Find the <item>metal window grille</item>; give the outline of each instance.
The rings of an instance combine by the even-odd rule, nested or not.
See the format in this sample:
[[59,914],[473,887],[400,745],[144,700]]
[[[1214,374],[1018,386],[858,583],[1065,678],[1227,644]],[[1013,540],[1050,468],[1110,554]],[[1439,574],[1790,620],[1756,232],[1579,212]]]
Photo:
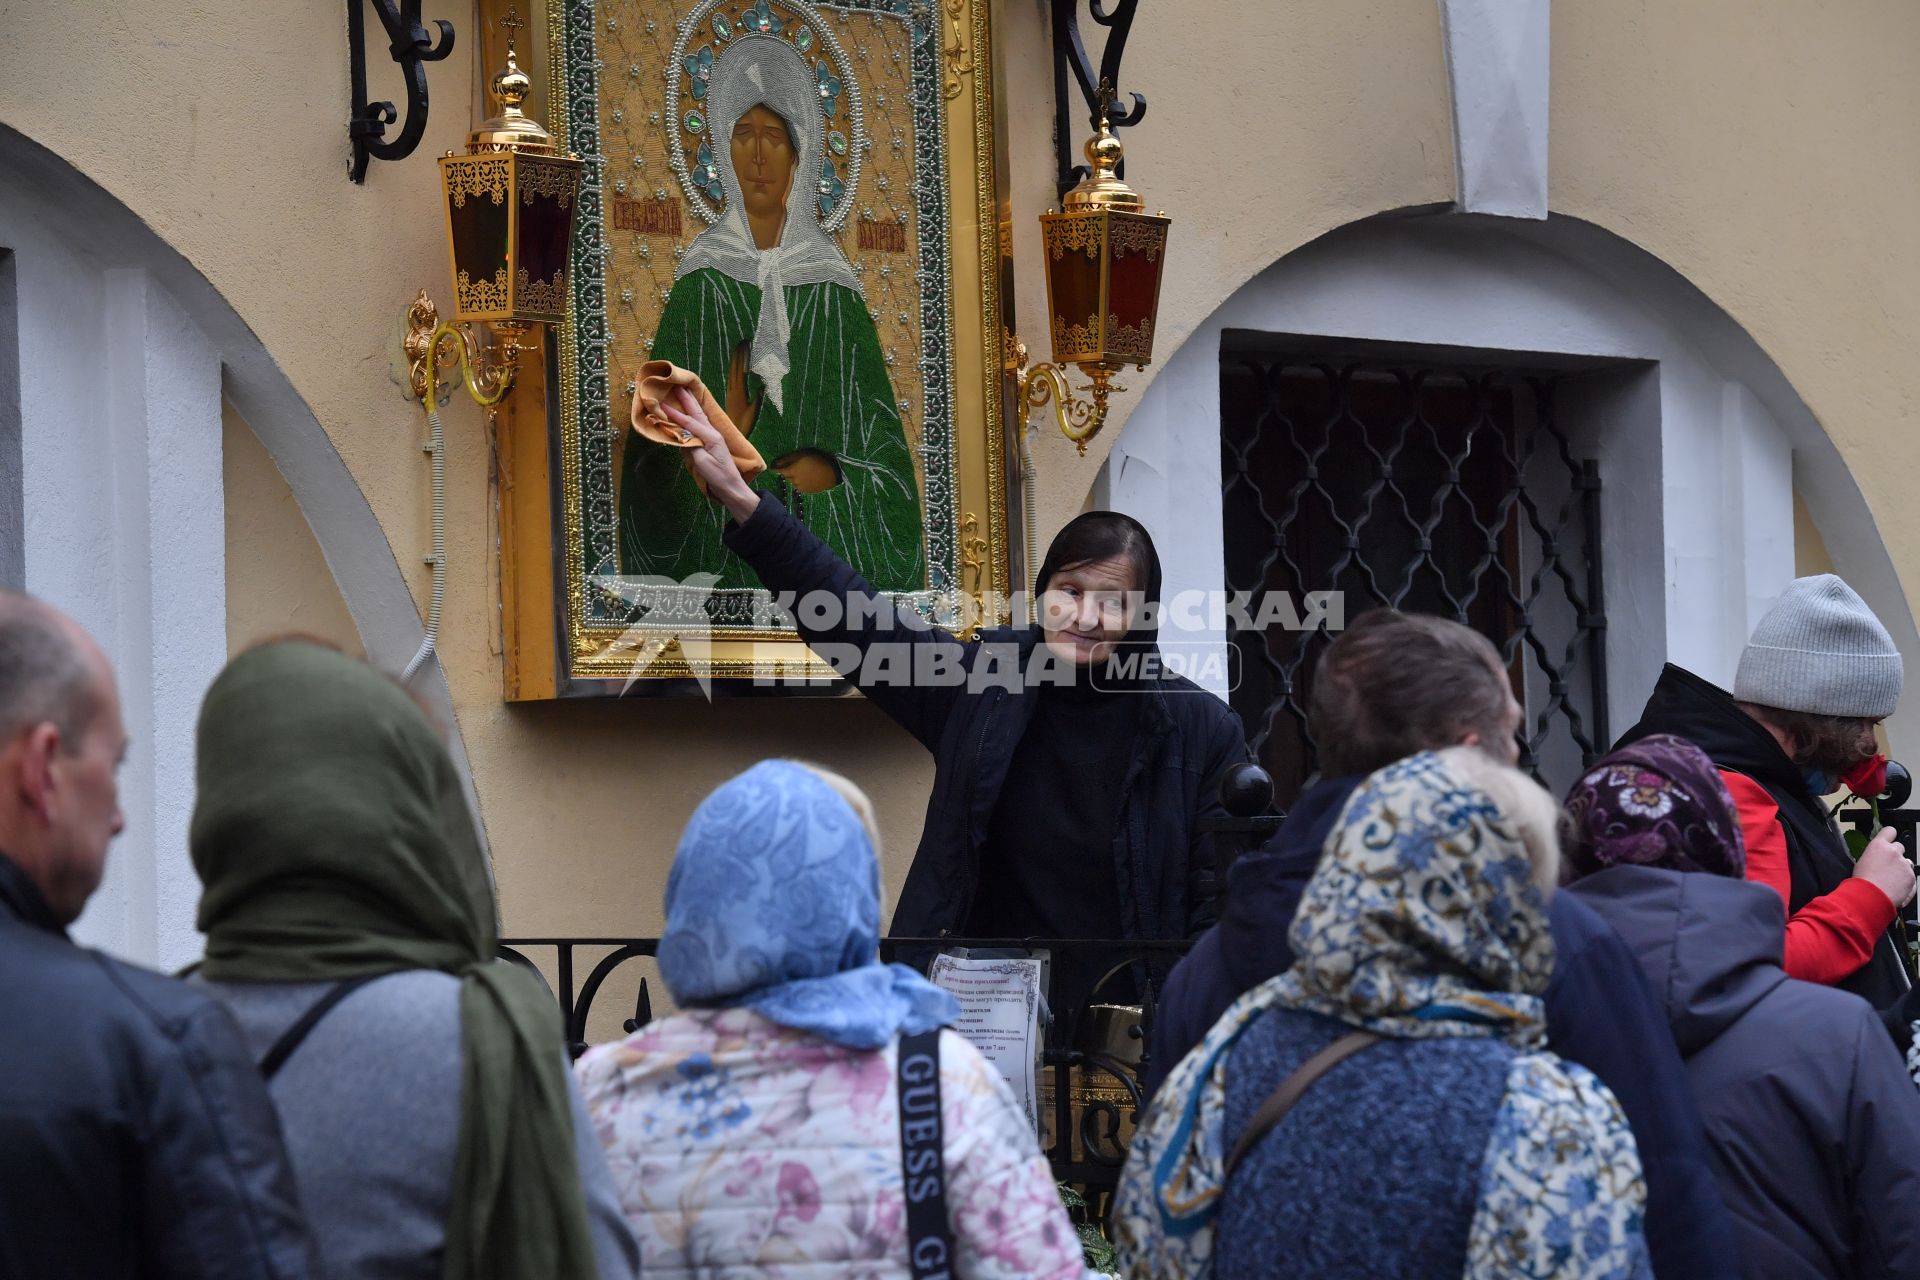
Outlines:
[[[1563,789],[1609,745],[1600,541],[1600,476],[1594,460],[1578,457],[1557,413],[1564,389],[1580,368],[1522,367],[1449,351],[1442,360],[1396,353],[1363,343],[1336,345],[1230,331],[1222,347],[1223,514],[1227,586],[1231,592],[1343,592],[1346,621],[1375,606],[1439,614],[1470,625],[1496,643],[1525,714],[1518,736],[1522,766],[1551,788]],[[1229,629],[1229,642],[1239,649],[1240,681],[1232,696],[1257,758],[1274,777],[1276,800],[1288,806],[1317,767],[1305,712],[1317,658],[1332,638],[1325,631]]]

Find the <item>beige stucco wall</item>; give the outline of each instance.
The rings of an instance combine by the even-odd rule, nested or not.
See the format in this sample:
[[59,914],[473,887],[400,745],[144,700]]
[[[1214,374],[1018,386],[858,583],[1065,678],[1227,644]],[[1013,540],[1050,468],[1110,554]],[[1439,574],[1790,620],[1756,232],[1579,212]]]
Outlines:
[[358,632],[316,540],[287,483],[250,426],[230,403],[223,405],[222,455],[226,534],[225,557],[228,650],[234,654],[266,638],[296,633],[320,637],[352,653],[362,652]]
[[1836,572],[1834,563],[1804,498],[1796,492],[1793,505],[1795,576],[1806,576]]
[[[433,156],[457,143],[472,121],[474,21],[470,6],[441,7],[461,33],[454,56],[428,68],[434,106],[425,142],[408,162],[373,164],[364,188],[346,181],[347,56],[339,6],[283,5],[267,16],[239,4],[154,0],[133,10],[10,5],[0,15],[9,74],[0,78],[0,120],[54,151],[128,205],[205,275],[265,343],[328,432],[366,496],[419,600],[426,596],[427,477],[418,409],[404,402],[388,374],[392,322],[418,286],[447,290]],[[846,772],[872,791],[887,845],[888,884],[896,887],[918,835],[931,768],[925,753],[866,704],[844,701],[503,705],[495,622],[485,443],[480,416],[461,402],[447,411],[451,574],[441,646],[494,857],[509,931],[588,933],[653,929],[672,840],[688,811],[715,782],[769,753],[810,757]],[[1357,216],[1449,198],[1452,176],[1437,15],[1431,0],[1314,0],[1277,22],[1268,0],[1234,0],[1193,24],[1184,5],[1143,5],[1127,79],[1152,100],[1151,124],[1132,142],[1136,180],[1180,227],[1161,315],[1166,349],[1242,281],[1289,248]],[[288,618],[327,612],[324,569],[242,439],[228,466],[249,491],[228,508],[237,641]],[[1034,216],[1052,197],[1050,74],[1041,0],[1010,0],[1000,31],[1007,53],[1022,328],[1043,333]],[[1083,462],[1058,438],[1041,446],[1043,529],[1081,504],[1113,429]],[[1261,87],[1258,117],[1210,90],[1232,84]],[[378,38],[370,41],[376,97],[395,90]],[[250,589],[261,574],[280,578],[272,599]]]
[[[1920,90],[1910,70],[1920,53],[1920,8],[1900,0],[1818,3],[1795,0],[1697,0],[1627,3],[1617,0],[1557,0],[1553,7],[1551,208],[1598,224],[1666,261],[1733,317],[1778,365],[1834,442],[1864,497],[1910,600],[1920,565],[1920,515],[1910,498],[1917,472],[1911,444],[1920,396],[1920,368],[1911,357],[1920,331],[1920,247],[1913,233],[1913,211],[1920,203]],[[1833,563],[1824,543],[1800,564]],[[1817,538],[1810,515],[1797,528]]]
[[[1796,0],[1558,0],[1553,13],[1552,206],[1615,231],[1673,265],[1743,324],[1785,371],[1847,456],[1904,576],[1920,553],[1920,516],[1900,500],[1914,473],[1905,455],[1920,377],[1910,357],[1920,322],[1920,254],[1909,224],[1920,195],[1920,89],[1909,72],[1920,49],[1920,10],[1894,0],[1817,4]],[[152,0],[134,10],[17,3],[0,10],[0,120],[50,148],[127,204],[219,288],[274,356],[325,427],[365,495],[418,599],[425,601],[428,486],[419,415],[388,377],[393,320],[418,286],[447,291],[433,156],[456,144],[473,119],[473,10],[443,5],[462,33],[456,54],[428,69],[435,104],[426,141],[406,163],[374,163],[364,188],[345,181],[346,50],[339,6],[283,5],[268,17],[234,1]],[[1149,117],[1127,136],[1132,181],[1176,219],[1157,342],[1162,356],[1258,270],[1329,229],[1381,212],[1451,200],[1454,164],[1437,0],[1158,0],[1141,6],[1122,85],[1149,96]],[[867,705],[850,701],[505,705],[501,700],[485,437],[480,416],[461,400],[447,411],[451,572],[441,649],[494,855],[508,926],[514,933],[651,931],[671,842],[690,807],[722,777],[769,753],[811,757],[850,774],[874,793],[896,887],[917,836],[931,768],[924,753]],[[284,617],[340,621],[318,558],[243,425],[229,421],[230,636],[238,641]],[[1035,215],[1053,199],[1049,56],[1041,0],[1008,0],[999,29],[1006,68],[1020,329],[1044,333]],[[1078,508],[1148,372],[1083,460],[1058,435],[1040,433],[1042,533]],[[374,39],[376,94],[396,84]],[[1196,447],[1212,448],[1213,423],[1196,423]]]

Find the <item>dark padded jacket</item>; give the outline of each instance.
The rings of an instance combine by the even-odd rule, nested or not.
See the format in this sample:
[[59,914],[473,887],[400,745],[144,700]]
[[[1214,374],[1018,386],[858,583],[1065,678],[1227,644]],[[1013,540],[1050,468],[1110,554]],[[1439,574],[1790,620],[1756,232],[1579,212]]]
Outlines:
[[1920,1096],[1866,1001],[1838,990],[1789,979],[1782,968],[1785,915],[1778,893],[1763,885],[1710,875],[1622,865],[1587,877],[1567,891],[1597,910],[1628,944],[1654,991],[1659,992],[1698,1100],[1721,1189],[1734,1221],[1748,1275],[1756,1280],[1913,1280],[1920,1266]]
[[[1854,863],[1836,826],[1828,817],[1821,800],[1811,794],[1802,775],[1763,726],[1742,710],[1729,693],[1683,668],[1667,664],[1639,720],[1615,745],[1625,745],[1655,733],[1675,734],[1698,745],[1718,768],[1745,775],[1763,788],[1779,807],[1791,872],[1791,911],[1798,912],[1814,898],[1834,892],[1852,876]],[[1912,1040],[1912,985],[1906,978],[1893,930],[1880,936],[1868,963],[1836,986],[1860,996],[1881,1011],[1890,1032],[1902,1048]]]
[[[1594,911],[1564,892],[1553,895],[1548,909],[1557,958],[1545,999],[1549,1046],[1563,1058],[1587,1067],[1615,1093],[1635,1134],[1648,1182],[1647,1244],[1656,1275],[1694,1280],[1735,1280],[1741,1273],[1736,1263],[1733,1229],[1710,1169],[1702,1123],[1657,1002],[1640,977],[1632,952]],[[1198,941],[1168,980],[1152,1026],[1148,1084],[1150,1093],[1238,996],[1292,966],[1294,956],[1287,936],[1305,887],[1318,864],[1322,847],[1359,777],[1318,781],[1303,794],[1267,847],[1232,865],[1224,919]]]
[[[874,589],[776,500],[766,496],[745,523],[728,523],[723,539],[774,593],[822,591],[867,603],[827,625],[812,625],[804,610],[797,611],[801,634],[820,656],[852,679],[870,699],[935,755],[936,773],[920,844],[889,930],[894,936],[929,937],[958,931],[973,903],[983,846],[1013,752],[1034,709],[1021,675],[1041,638],[1038,628],[990,630],[968,642],[876,601]],[[1214,920],[1214,855],[1211,837],[1197,830],[1198,819],[1226,816],[1218,796],[1226,768],[1247,758],[1242,727],[1226,703],[1180,676],[1165,675],[1146,682],[1139,746],[1124,780],[1112,851],[1123,911],[1116,936],[1148,940],[1184,939]],[[931,679],[879,681],[880,662],[866,660],[875,645],[897,643],[895,672],[969,672],[980,678],[956,683]]]
[[177,981],[115,961],[70,942],[38,889],[13,862],[0,858],[0,1118],[0,1278],[7,1280],[189,1280],[293,1280],[310,1274],[309,1249],[275,1111],[233,1020],[212,997]]

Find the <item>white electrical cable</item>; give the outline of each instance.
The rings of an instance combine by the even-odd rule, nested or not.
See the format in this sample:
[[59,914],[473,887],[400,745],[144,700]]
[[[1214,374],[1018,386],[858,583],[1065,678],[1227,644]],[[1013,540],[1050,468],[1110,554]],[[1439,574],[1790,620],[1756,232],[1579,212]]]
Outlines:
[[1029,426],[1022,433],[1022,456],[1025,553],[1023,558],[1027,589],[1028,624],[1038,617],[1034,593],[1039,587],[1034,581],[1038,566],[1034,558],[1037,550],[1036,514],[1036,476],[1032,447],[1032,430]]
[[432,384],[430,363],[428,413],[430,440],[427,449],[431,456],[432,526],[432,581],[428,616],[421,645],[403,671],[401,682],[409,682],[430,657],[436,657],[437,634],[440,622],[446,579],[444,444],[440,415],[431,398],[435,389]]

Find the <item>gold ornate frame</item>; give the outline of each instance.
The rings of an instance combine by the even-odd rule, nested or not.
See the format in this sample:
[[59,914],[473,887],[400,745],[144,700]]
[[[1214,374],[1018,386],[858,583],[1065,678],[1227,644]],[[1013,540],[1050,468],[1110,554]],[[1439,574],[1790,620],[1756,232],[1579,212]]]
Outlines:
[[[723,694],[747,680],[799,689],[835,687],[833,673],[790,631],[715,625],[697,647],[617,616],[593,597],[584,514],[581,435],[590,416],[582,396],[583,332],[605,321],[581,311],[588,292],[577,287],[562,324],[551,327],[546,348],[522,359],[521,386],[502,409],[497,426],[505,694],[511,700],[691,691],[696,679]],[[915,0],[938,50],[939,123],[944,134],[949,376],[945,430],[951,457],[944,557],[929,540],[930,589],[900,599],[924,613],[969,609],[961,597],[1005,598],[1018,565],[1009,516],[1016,483],[1007,466],[1015,389],[1006,348],[1012,313],[1004,123],[994,89],[993,12],[1000,0]],[[592,46],[583,29],[596,18],[594,0],[542,0],[533,18],[535,109],[558,139],[588,161],[574,255],[597,252],[600,236],[580,234],[604,217],[596,155],[583,149],[577,123]],[[771,0],[775,12],[807,9],[818,14],[896,12],[890,0]],[[488,57],[504,44],[497,23],[513,0],[483,0]],[[688,0],[641,3],[659,9],[663,25],[692,8]],[[625,398],[617,386],[609,391],[611,420],[625,423]],[[930,525],[937,515],[923,493]]]

